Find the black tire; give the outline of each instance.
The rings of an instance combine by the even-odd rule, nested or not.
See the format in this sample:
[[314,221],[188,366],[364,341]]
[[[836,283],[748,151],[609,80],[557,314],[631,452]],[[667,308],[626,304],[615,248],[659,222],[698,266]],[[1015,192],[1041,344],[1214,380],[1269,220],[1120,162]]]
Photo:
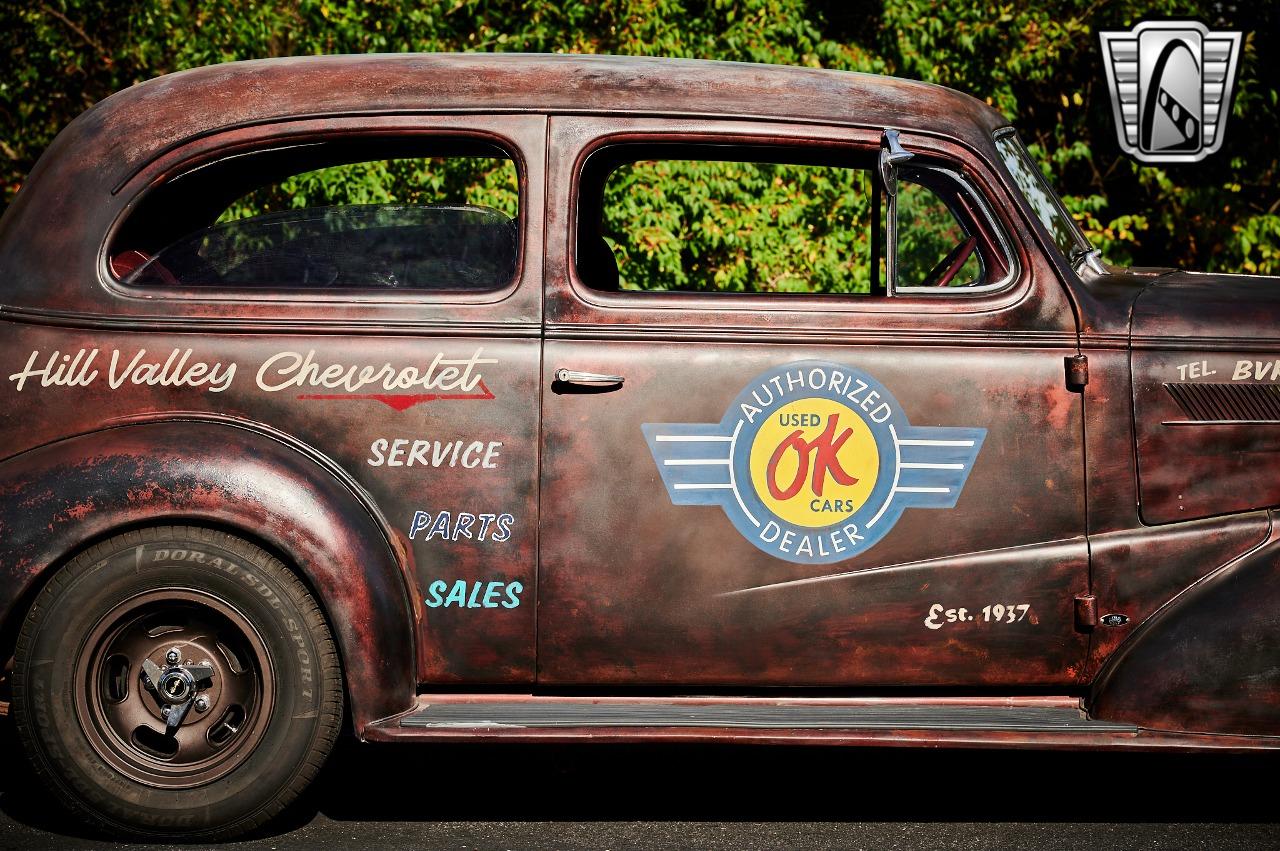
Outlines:
[[[22,626],[15,653],[13,713],[17,734],[36,771],[68,809],[91,826],[114,834],[210,840],[228,838],[259,828],[289,805],[316,775],[333,746],[342,720],[342,679],[335,646],[322,612],[300,581],[279,561],[258,547],[225,533],[194,527],[160,527],[121,534],[82,552],[52,577],[36,599]],[[165,733],[170,703],[188,675],[201,681],[188,689],[182,724]],[[152,681],[158,668],[176,655],[180,661],[163,669],[167,698]]]

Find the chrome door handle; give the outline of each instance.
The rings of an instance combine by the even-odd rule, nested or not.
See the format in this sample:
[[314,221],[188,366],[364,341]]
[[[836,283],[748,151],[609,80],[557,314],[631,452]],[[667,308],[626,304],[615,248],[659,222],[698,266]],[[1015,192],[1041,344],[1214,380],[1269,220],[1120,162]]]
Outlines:
[[563,369],[557,369],[554,375],[555,381],[566,384],[590,387],[612,387],[621,386],[625,380],[623,376],[594,373]]

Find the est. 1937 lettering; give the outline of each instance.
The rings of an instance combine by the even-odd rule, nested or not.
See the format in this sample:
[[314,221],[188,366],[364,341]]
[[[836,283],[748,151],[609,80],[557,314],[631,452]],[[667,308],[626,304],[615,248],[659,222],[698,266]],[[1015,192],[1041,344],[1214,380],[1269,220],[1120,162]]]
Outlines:
[[[960,624],[972,622],[1013,624],[1027,619],[1031,607],[1029,603],[1017,604],[989,604],[974,612],[964,607],[948,608],[940,603],[935,603],[930,608],[923,624],[930,630],[936,630],[950,624]],[[1037,619],[1032,614],[1031,623],[1038,623]]]

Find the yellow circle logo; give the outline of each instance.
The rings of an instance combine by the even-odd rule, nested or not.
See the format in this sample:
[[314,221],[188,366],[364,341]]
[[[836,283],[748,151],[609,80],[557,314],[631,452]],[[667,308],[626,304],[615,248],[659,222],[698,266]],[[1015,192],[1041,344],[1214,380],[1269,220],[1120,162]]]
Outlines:
[[801,527],[818,528],[836,524],[861,508],[873,491],[879,471],[879,453],[871,430],[861,417],[846,405],[826,398],[812,397],[791,402],[771,412],[758,431],[752,444],[749,458],[752,482],[760,500],[781,519]]

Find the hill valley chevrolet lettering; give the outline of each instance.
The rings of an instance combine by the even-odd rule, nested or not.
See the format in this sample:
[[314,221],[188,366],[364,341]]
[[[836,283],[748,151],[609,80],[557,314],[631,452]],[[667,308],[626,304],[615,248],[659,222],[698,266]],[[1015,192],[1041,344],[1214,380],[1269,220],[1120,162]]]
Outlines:
[[[482,348],[465,358],[449,358],[438,352],[424,365],[396,365],[388,362],[349,364],[323,361],[313,349],[306,352],[284,351],[269,356],[256,371],[256,386],[267,393],[304,389],[331,391],[298,394],[299,399],[367,399],[381,402],[396,410],[404,410],[422,402],[440,400],[488,400],[495,397],[483,381],[482,367],[499,363],[496,358],[484,358]],[[192,348],[173,348],[163,357],[144,348],[133,352],[112,351],[107,356],[98,348],[81,348],[73,352],[52,351],[45,355],[39,350],[32,351],[22,369],[7,376],[20,392],[31,382],[41,387],[88,387],[103,377],[112,391],[124,385],[204,388],[215,393],[229,389],[235,380],[239,364],[198,357]]]
[[238,365],[193,358],[193,350],[173,348],[162,359],[142,348],[129,355],[113,349],[108,357],[100,358],[100,348],[80,349],[72,353],[52,352],[45,358],[39,350],[31,352],[24,368],[8,377],[21,392],[29,380],[41,386],[86,387],[94,384],[104,372],[108,387],[114,391],[127,383],[140,386],[200,387],[216,393],[226,390],[234,379]]
[[[478,349],[469,358],[451,359],[438,352],[426,367],[364,364],[324,363],[317,359],[314,349],[305,353],[285,351],[268,358],[258,370],[256,378],[258,387],[267,392],[306,388],[341,392],[299,394],[300,399],[369,399],[381,402],[397,410],[402,410],[424,401],[445,400],[492,399],[493,395],[484,383],[479,366],[498,364],[498,359],[482,357],[483,349]],[[358,392],[373,387],[373,392]]]

